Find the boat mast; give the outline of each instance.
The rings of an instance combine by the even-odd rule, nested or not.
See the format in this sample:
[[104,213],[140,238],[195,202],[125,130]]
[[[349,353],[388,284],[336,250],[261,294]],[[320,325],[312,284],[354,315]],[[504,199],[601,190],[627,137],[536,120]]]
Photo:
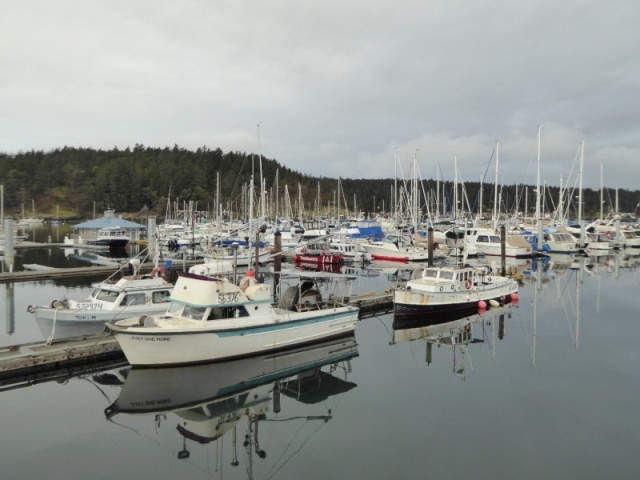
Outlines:
[[578,219],[580,231],[580,248],[585,248],[585,227],[582,220],[583,210],[582,206],[583,204],[582,200],[583,180],[583,172],[584,150],[584,139],[581,142],[580,164],[579,167],[579,185],[578,208]]
[[540,201],[541,194],[540,187],[540,156],[541,134],[541,129],[542,125],[538,125],[537,152],[537,170],[536,193],[536,217],[538,226],[537,239],[537,251],[542,252],[543,237],[543,233],[541,213],[540,208],[541,208]]
[[499,183],[498,179],[499,171],[499,141],[496,141],[496,159],[495,170],[494,193],[494,201],[493,216],[494,228],[497,228],[498,222],[498,185]]
[[600,219],[604,219],[603,210],[604,201],[603,196],[603,188],[604,190],[603,183],[603,164],[601,161],[600,168],[600,181],[601,185],[600,194]]

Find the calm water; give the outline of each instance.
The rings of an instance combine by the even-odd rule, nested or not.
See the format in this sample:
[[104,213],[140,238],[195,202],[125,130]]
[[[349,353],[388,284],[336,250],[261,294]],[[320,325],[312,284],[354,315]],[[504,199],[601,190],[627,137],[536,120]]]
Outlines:
[[[535,272],[525,261],[511,267],[525,273],[518,308],[489,310],[485,315],[464,320],[420,330],[394,332],[392,314],[365,319],[358,323],[355,338],[285,355],[203,367],[128,372],[127,367],[0,392],[0,426],[3,437],[0,459],[3,478],[45,478],[49,479],[124,478],[388,479],[393,478],[635,478],[640,467],[637,449],[640,444],[640,350],[638,345],[640,298],[640,257],[618,256],[581,261],[556,256],[544,265],[545,271]],[[4,328],[0,332],[0,346],[44,339],[25,306],[88,292],[86,277],[67,284],[51,281],[0,286]],[[389,289],[404,274],[391,267],[382,270],[358,269],[357,290]],[[298,370],[330,361],[336,368],[321,368],[332,376],[305,376],[305,382],[292,382]],[[277,381],[281,392],[273,392]]]

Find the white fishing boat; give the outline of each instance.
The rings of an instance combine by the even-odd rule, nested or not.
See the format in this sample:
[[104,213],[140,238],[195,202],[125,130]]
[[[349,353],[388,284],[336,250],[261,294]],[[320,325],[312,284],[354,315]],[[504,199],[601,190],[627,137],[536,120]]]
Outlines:
[[114,277],[118,272],[102,282],[92,284],[93,290],[88,298],[76,299],[56,299],[46,305],[29,305],[27,310],[34,315],[44,337],[50,342],[72,336],[94,334],[103,331],[106,321],[123,319],[133,316],[146,315],[166,311],[173,285],[164,279],[162,269],[156,269],[149,275],[139,275],[140,260],[132,259],[125,267],[132,266],[134,274],[121,277],[118,281]]
[[489,266],[475,267],[466,264],[441,267],[429,267],[415,271],[412,278],[405,285],[394,290],[394,310],[396,317],[419,315],[486,308],[489,302],[501,304],[518,300],[518,283],[510,278],[493,274]]
[[[128,360],[133,366],[156,366],[198,363],[245,356],[263,352],[287,349],[294,346],[349,334],[354,331],[359,312],[358,308],[346,304],[354,277],[321,273],[306,274],[298,273],[281,274],[280,295],[278,303],[272,303],[272,290],[269,284],[256,282],[254,278],[245,278],[237,285],[225,278],[215,278],[186,273],[179,277],[171,297],[171,304],[165,313],[131,318],[107,323],[108,329],[114,333]],[[334,286],[333,294],[326,296],[319,292],[330,284]],[[283,288],[294,278],[297,285]],[[345,290],[338,290],[341,282]]]

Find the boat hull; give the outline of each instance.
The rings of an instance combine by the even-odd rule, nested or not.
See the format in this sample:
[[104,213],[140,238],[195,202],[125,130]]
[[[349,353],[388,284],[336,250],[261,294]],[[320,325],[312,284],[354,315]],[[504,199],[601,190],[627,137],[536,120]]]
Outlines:
[[358,309],[351,307],[338,307],[338,308],[297,313],[291,312],[282,313],[271,322],[264,324],[254,324],[228,329],[218,329],[205,326],[200,329],[176,330],[148,327],[130,327],[108,324],[108,328],[113,331],[130,364],[134,366],[163,366],[193,364],[248,356],[258,353],[283,350],[299,345],[308,344],[331,338],[350,334],[354,331],[358,316]]
[[116,310],[90,310],[68,309],[59,309],[48,307],[32,307],[30,311],[34,314],[39,328],[43,336],[54,341],[74,336],[96,334],[104,331],[106,322],[115,321],[137,316],[157,314],[166,311],[168,303],[161,304],[141,305],[135,308],[129,307]]
[[512,297],[517,291],[517,283],[510,281],[499,284],[484,286],[465,291],[461,290],[453,290],[440,292],[422,291],[414,288],[410,289],[397,289],[394,293],[394,315],[399,318],[434,314],[445,314],[457,312],[467,312],[472,313],[478,310],[480,301],[487,302],[491,300],[495,300],[502,304],[515,300],[516,296]]
[[343,264],[343,259],[342,255],[330,254],[312,255],[314,254],[296,254],[294,257],[294,261],[297,263],[301,263],[321,265],[332,264]]
[[111,249],[124,249],[128,245],[129,239],[99,239],[95,240],[88,240],[87,245],[103,247]]

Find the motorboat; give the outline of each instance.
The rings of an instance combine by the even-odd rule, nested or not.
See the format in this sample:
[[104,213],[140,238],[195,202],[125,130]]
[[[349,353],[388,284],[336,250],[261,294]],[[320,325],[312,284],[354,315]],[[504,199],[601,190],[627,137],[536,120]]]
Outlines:
[[126,247],[130,238],[125,229],[117,226],[115,227],[107,227],[99,229],[96,238],[87,240],[86,244],[91,246],[104,247],[111,249],[122,249]]
[[437,267],[429,267],[414,271],[412,278],[404,285],[394,289],[394,312],[397,317],[442,313],[454,311],[481,309],[486,309],[489,302],[502,304],[518,300],[518,283],[511,278],[494,274],[491,267],[486,265],[476,267],[466,264]]
[[[346,335],[354,331],[360,309],[347,304],[351,291],[351,284],[357,277],[318,272],[307,273],[297,271],[279,274],[279,299],[274,303],[271,284],[257,282],[253,276],[245,276],[237,285],[226,277],[213,277],[184,272],[178,279],[171,296],[171,302],[166,312],[108,322],[107,327],[115,336],[130,364],[134,366],[164,366],[199,363],[228,359],[290,348],[294,346]],[[333,292],[323,296],[321,290],[328,290],[332,285]]]
[[[468,228],[464,238],[469,248],[474,249],[477,253],[489,256],[502,256],[502,247],[500,235],[490,228]],[[505,241],[505,257],[525,258],[533,256],[534,252],[532,247],[526,239],[521,234],[507,234]]]
[[[55,299],[46,305],[29,305],[27,310],[34,315],[43,336],[50,342],[72,336],[94,334],[104,331],[104,326],[107,321],[124,319],[133,316],[147,315],[166,311],[173,285],[165,280],[165,273],[163,268],[154,268],[150,275],[141,275],[139,271],[140,259],[131,259],[123,268],[103,281],[92,284],[93,290],[88,297],[79,299]],[[115,278],[123,272],[125,267],[133,269],[133,274]]]

